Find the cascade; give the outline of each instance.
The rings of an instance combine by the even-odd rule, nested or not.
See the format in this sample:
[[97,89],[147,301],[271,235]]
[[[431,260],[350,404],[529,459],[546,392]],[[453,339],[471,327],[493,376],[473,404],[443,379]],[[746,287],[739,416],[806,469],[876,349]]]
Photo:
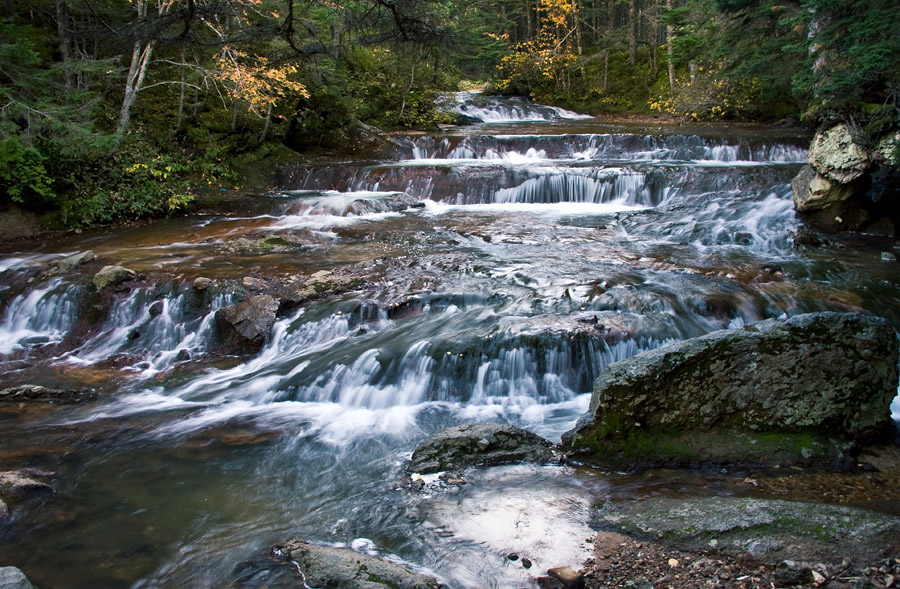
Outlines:
[[[97,390],[97,401],[13,412],[0,426],[9,454],[58,473],[62,506],[83,506],[71,514],[49,499],[39,513],[22,515],[26,531],[0,537],[0,552],[47,571],[38,586],[227,586],[267,578],[253,558],[262,547],[296,536],[391,557],[438,576],[449,587],[536,586],[533,574],[505,559],[512,550],[535,557],[535,570],[580,562],[578,548],[560,539],[552,550],[536,538],[513,540],[483,531],[502,528],[480,518],[514,509],[466,489],[425,502],[401,489],[404,466],[418,441],[449,426],[477,422],[512,423],[556,441],[588,407],[593,382],[610,364],[675,341],[763,319],[816,310],[859,310],[884,316],[900,329],[897,273],[863,249],[806,250],[796,243],[803,226],[793,213],[790,181],[806,160],[807,135],[779,129],[613,124],[531,102],[461,94],[447,108],[479,122],[426,135],[397,136],[393,157],[285,167],[273,192],[248,199],[227,214],[175,219],[132,228],[66,236],[37,245],[4,244],[0,261],[0,363],[7,386],[28,382]],[[554,467],[512,467],[491,480],[501,496],[527,497],[515,509],[537,511],[575,537],[586,535],[583,487],[608,485],[604,475]],[[258,340],[230,341],[216,312],[264,294],[266,311],[248,321],[265,328]],[[123,264],[140,276],[121,288],[97,293],[91,278],[107,264]],[[59,275],[51,269],[56,259],[90,248],[98,258]]]

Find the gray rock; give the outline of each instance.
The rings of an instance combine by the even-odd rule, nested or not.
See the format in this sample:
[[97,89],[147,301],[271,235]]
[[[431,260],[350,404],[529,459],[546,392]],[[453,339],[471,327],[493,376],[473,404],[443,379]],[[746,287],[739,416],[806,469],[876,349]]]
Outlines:
[[609,366],[596,381],[589,411],[578,421],[576,428],[563,436],[564,446],[591,460],[613,464],[730,462],[753,463],[829,463],[842,457],[847,441],[890,425],[890,402],[896,394],[898,343],[893,330],[884,319],[854,314],[818,313],[796,316],[787,320],[770,320],[663,346]]
[[55,274],[65,274],[71,272],[80,266],[95,259],[94,251],[89,250],[77,253],[58,261],[52,271]]
[[790,560],[785,560],[778,563],[775,570],[775,579],[774,583],[776,587],[791,587],[801,585],[807,586],[814,582],[811,568],[800,563]]
[[211,279],[204,277],[197,277],[192,284],[194,289],[200,292],[205,291],[211,285],[213,281]]
[[844,557],[865,560],[900,541],[900,518],[856,508],[780,500],[770,500],[719,496],[687,498],[647,497],[640,501],[606,501],[591,520],[601,531],[616,532],[641,540],[652,540],[677,549],[689,551],[706,551],[712,538],[717,540],[720,551],[734,557],[742,557],[750,553],[755,559],[772,564],[785,560],[808,562],[813,558],[838,562]]
[[215,316],[218,325],[226,338],[233,339],[240,345],[255,347],[260,346],[268,335],[275,321],[278,302],[272,297],[268,295],[258,295],[240,303],[219,309]]
[[42,471],[35,469],[21,469],[16,471],[6,471],[0,472],[0,495],[7,496],[25,496],[36,493],[53,492],[52,486],[38,479],[53,477],[54,473]]
[[413,572],[400,565],[349,549],[318,546],[296,538],[272,548],[273,555],[293,561],[303,576],[305,585],[309,587],[327,587],[331,589],[384,589],[389,586],[398,589],[433,589],[441,586],[436,580],[425,575]]
[[96,392],[85,389],[71,390],[50,388],[38,385],[25,384],[0,390],[0,402],[40,402],[66,404],[96,399]]
[[864,146],[861,133],[853,127],[844,123],[840,123],[816,134],[811,144],[809,152],[809,163],[818,173],[827,178],[846,185],[864,174],[871,164],[870,156]]
[[532,433],[510,425],[492,424],[477,424],[452,427],[430,437],[420,444],[413,454],[407,472],[425,474],[449,470],[457,470],[476,465],[492,465],[519,462],[548,462],[555,459],[552,443]]
[[802,213],[827,209],[838,205],[853,196],[854,191],[852,186],[832,180],[821,175],[812,166],[804,166],[799,173],[792,181],[793,198],[795,210]]
[[4,501],[0,498],[0,523],[8,519],[10,514],[8,507]]
[[884,137],[880,140],[872,151],[872,159],[881,164],[887,166],[897,167],[900,163],[900,130]]
[[0,589],[33,589],[33,586],[23,572],[16,567],[10,566],[0,567]]
[[104,267],[94,276],[93,281],[94,286],[99,290],[110,288],[116,288],[124,282],[136,278],[137,274],[131,270],[121,266],[110,265]]

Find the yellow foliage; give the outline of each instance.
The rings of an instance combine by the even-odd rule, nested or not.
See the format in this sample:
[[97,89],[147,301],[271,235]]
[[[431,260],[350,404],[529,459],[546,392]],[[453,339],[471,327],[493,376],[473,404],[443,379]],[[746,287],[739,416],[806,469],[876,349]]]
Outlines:
[[290,95],[308,97],[308,91],[302,83],[292,78],[297,72],[297,66],[293,64],[285,64],[278,66],[271,66],[266,58],[261,56],[250,57],[245,53],[226,47],[218,57],[216,79],[227,86],[232,96],[247,103],[249,110],[263,116],[280,99]]

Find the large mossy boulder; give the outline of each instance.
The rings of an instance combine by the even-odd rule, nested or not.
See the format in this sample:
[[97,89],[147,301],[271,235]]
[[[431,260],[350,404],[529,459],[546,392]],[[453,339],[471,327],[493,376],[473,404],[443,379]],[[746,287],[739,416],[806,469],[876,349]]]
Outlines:
[[891,428],[890,404],[898,388],[898,342],[892,327],[883,319],[855,314],[814,313],[783,320],[769,320],[676,343],[672,343],[609,366],[596,381],[589,410],[562,439],[569,456],[618,467],[652,464],[699,464],[706,463],[781,464],[831,463],[845,459],[854,439],[883,434]]
[[398,564],[346,548],[338,548],[315,545],[300,539],[296,538],[272,548],[273,555],[293,562],[302,575],[303,586],[336,589],[383,589],[387,587],[399,589],[435,589],[441,586],[435,579],[422,574],[413,572]]
[[445,471],[460,470],[470,466],[479,466],[503,464],[518,462],[548,462],[554,460],[555,456],[551,442],[523,429],[503,424],[472,424],[451,427],[424,440],[414,452],[407,470],[411,473],[427,474]]

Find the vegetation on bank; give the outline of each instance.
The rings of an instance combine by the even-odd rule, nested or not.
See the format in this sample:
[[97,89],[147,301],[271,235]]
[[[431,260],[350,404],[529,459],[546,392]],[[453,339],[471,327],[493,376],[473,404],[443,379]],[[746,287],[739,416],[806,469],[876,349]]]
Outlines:
[[57,226],[81,226],[183,212],[204,187],[232,186],[239,178],[235,170],[283,143],[296,150],[346,146],[360,122],[386,129],[427,128],[452,119],[436,106],[441,93],[467,87],[465,81],[590,113],[665,113],[693,119],[804,119],[810,122],[849,117],[876,138],[897,127],[900,112],[900,35],[895,34],[895,1],[891,0],[453,0],[4,0],[0,14],[0,207],[15,204],[31,211],[54,212]]

